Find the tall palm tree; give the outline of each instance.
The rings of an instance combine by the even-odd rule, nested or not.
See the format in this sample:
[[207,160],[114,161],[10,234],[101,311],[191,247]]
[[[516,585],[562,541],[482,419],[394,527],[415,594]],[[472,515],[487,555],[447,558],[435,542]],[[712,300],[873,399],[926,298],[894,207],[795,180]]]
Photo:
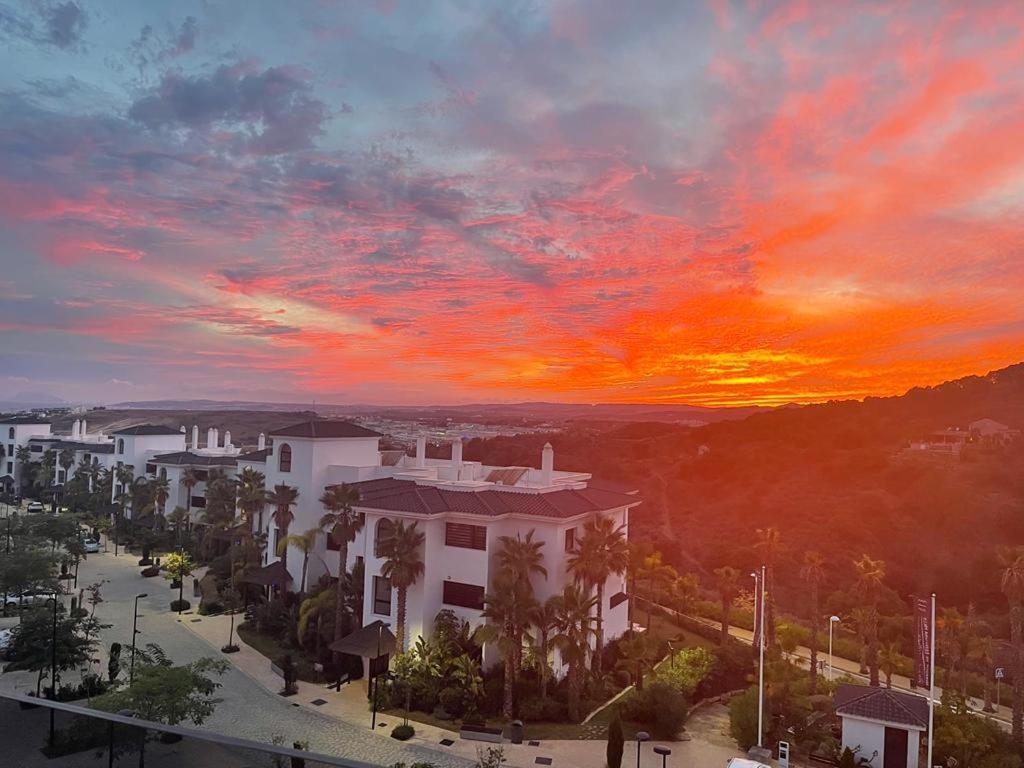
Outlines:
[[[327,487],[319,500],[327,511],[321,518],[319,522],[320,527],[325,530],[339,548],[339,571],[336,585],[335,606],[334,640],[339,641],[344,635],[344,619],[346,607],[346,597],[348,548],[364,525],[364,516],[353,511],[353,506],[359,502],[359,491],[345,484]],[[340,653],[335,653],[335,664],[340,660]]]
[[661,551],[653,551],[644,558],[640,567],[637,577],[641,582],[646,584],[648,595],[645,601],[647,605],[647,628],[650,629],[653,606],[656,602],[660,593],[668,589],[674,584],[678,577],[676,570],[670,565],[663,563]]
[[585,522],[580,542],[569,555],[568,568],[578,581],[595,590],[596,610],[595,645],[591,671],[596,675],[601,674],[603,650],[603,610],[605,585],[611,574],[623,574],[628,564],[628,549],[623,525],[616,526],[610,517],[600,516]]
[[244,519],[251,524],[254,518],[257,520],[256,531],[263,531],[263,511],[267,498],[265,486],[265,477],[263,473],[247,466],[238,475],[238,505]]
[[58,463],[64,471],[64,482],[66,483],[69,478],[68,474],[71,468],[74,464],[74,450],[70,448],[64,448],[59,452],[58,459]]
[[521,602],[515,594],[515,585],[511,575],[506,572],[499,572],[492,584],[493,591],[485,596],[482,614],[485,624],[478,628],[475,634],[479,643],[493,643],[501,656],[503,663],[503,692],[502,713],[504,717],[511,718],[514,713],[514,672],[518,635],[516,625]]
[[390,533],[382,543],[381,553],[384,561],[381,567],[381,575],[389,580],[397,594],[396,643],[398,653],[405,653],[406,608],[408,588],[413,585],[424,571],[421,549],[425,538],[424,534],[418,530],[416,521],[406,526],[404,521],[398,520],[392,528]]
[[714,570],[716,578],[716,588],[720,597],[722,610],[721,619],[721,629],[720,644],[724,646],[728,640],[729,634],[731,609],[734,602],[740,593],[740,572],[732,566],[724,566]]
[[886,688],[892,689],[892,675],[898,670],[901,659],[901,656],[898,643],[889,642],[882,647],[879,654],[879,666],[886,679]]
[[775,582],[774,569],[780,544],[780,531],[774,527],[769,527],[757,530],[757,538],[756,549],[761,553],[765,567],[764,630],[764,641],[768,649],[774,647],[776,642],[775,611]]
[[178,505],[173,509],[168,518],[174,529],[179,547],[182,542],[181,532],[184,529],[189,518],[189,512],[185,507]]
[[972,658],[976,659],[982,670],[982,676],[984,680],[984,702],[983,711],[990,713],[995,711],[993,704],[992,685],[995,648],[995,643],[991,635],[987,633],[976,636],[971,651]]
[[547,577],[547,571],[543,564],[542,548],[545,542],[533,540],[535,532],[532,528],[525,536],[501,536],[498,540],[499,546],[496,557],[499,573],[505,574],[513,587],[515,596],[521,601],[517,608],[520,618],[513,624],[516,644],[511,674],[514,683],[518,682],[519,675],[521,671],[526,610],[534,601],[533,576]]
[[15,455],[18,465],[18,479],[20,488],[24,492],[28,475],[26,471],[31,460],[31,449],[27,446],[18,446],[15,451]]
[[562,658],[568,666],[568,708],[570,720],[577,723],[581,717],[580,706],[582,691],[582,672],[585,667],[591,637],[595,634],[593,614],[595,600],[576,584],[570,584],[565,586],[559,600],[558,632],[553,641],[560,650]]
[[191,467],[187,467],[182,471],[179,482],[186,490],[186,500],[185,507],[188,512],[192,507],[192,492],[195,487],[200,481],[197,471]]
[[961,664],[965,661],[961,653],[961,637],[964,633],[965,619],[956,607],[946,607],[941,609],[936,621],[936,639],[945,664],[945,674],[944,687],[954,687],[954,678]]
[[43,453],[41,460],[41,468],[38,477],[39,484],[44,488],[48,488],[52,485],[55,475],[55,469],[57,457],[56,452],[51,449],[46,449]]
[[546,700],[547,694],[547,687],[550,676],[549,656],[551,648],[551,633],[556,630],[560,610],[559,596],[555,595],[549,598],[542,603],[535,603],[528,611],[528,618],[531,626],[536,629],[535,638],[535,644],[538,661],[538,670],[540,686],[540,696],[542,701]]
[[801,578],[808,586],[810,597],[811,622],[810,645],[810,694],[815,695],[818,679],[818,638],[820,631],[820,589],[825,577],[825,561],[821,554],[812,550],[804,553],[803,562],[800,573]]
[[306,587],[306,577],[310,555],[315,551],[316,539],[320,532],[320,528],[311,528],[301,534],[289,534],[279,540],[277,554],[286,559],[288,547],[295,547],[303,556],[299,591],[304,594]]
[[149,481],[151,490],[158,514],[161,516],[165,515],[166,504],[169,498],[170,492],[170,486],[167,477],[161,475],[153,478]]
[[1001,589],[1009,604],[1011,644],[1013,651],[1012,657],[1014,669],[1012,679],[1012,735],[1015,742],[1019,744],[1024,743],[1024,547],[1018,546],[1002,550],[999,555],[1001,570]]
[[[267,497],[267,502],[274,507],[272,518],[279,531],[279,541],[287,537],[290,525],[294,519],[294,514],[291,509],[299,495],[298,490],[285,484],[277,484]],[[282,563],[287,571],[287,548],[281,556]]]
[[879,687],[878,648],[878,600],[885,574],[885,566],[883,561],[874,559],[865,554],[854,563],[857,574],[857,580],[854,591],[866,612],[866,638],[865,659],[869,672],[869,685]]

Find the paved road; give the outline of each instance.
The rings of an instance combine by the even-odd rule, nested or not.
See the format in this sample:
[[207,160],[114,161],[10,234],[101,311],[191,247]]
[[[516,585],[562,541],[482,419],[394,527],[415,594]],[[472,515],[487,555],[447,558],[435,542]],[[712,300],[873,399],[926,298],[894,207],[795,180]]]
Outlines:
[[[233,666],[220,680],[219,702],[213,716],[201,726],[222,734],[269,743],[278,735],[290,743],[296,740],[305,741],[313,751],[383,765],[427,761],[444,768],[464,768],[472,763],[441,752],[402,743],[351,724],[340,722],[304,708],[293,706],[289,701],[270,692]],[[139,644],[158,643],[175,662],[181,663],[219,654],[205,642],[180,624],[169,610],[169,602],[178,595],[163,578],[142,579],[135,556],[100,554],[90,556],[79,568],[79,588],[95,581],[106,580],[102,593],[105,601],[97,607],[96,616],[111,627],[103,631],[101,668],[105,670],[106,650],[113,641],[120,642],[129,654],[135,594],[147,594],[139,602]],[[34,675],[27,673],[8,673],[0,676],[0,687],[25,691],[35,689]]]

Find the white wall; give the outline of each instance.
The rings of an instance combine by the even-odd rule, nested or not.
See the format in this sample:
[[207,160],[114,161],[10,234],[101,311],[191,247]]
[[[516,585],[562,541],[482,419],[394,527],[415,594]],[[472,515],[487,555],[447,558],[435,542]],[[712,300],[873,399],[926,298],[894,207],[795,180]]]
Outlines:
[[[854,750],[860,748],[856,755],[858,759],[868,760],[874,768],[881,768],[884,764],[884,748],[885,724],[878,722],[843,715],[842,720],[842,747]],[[919,768],[920,731],[908,729],[908,745],[907,764],[908,768]],[[877,756],[872,759],[872,755],[877,749]]]

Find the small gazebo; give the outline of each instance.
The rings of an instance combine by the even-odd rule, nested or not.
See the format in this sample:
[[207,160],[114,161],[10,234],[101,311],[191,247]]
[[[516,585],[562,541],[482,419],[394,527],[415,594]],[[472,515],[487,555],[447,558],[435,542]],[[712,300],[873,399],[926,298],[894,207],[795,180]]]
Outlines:
[[332,643],[329,647],[331,651],[363,658],[364,679],[372,679],[387,671],[391,655],[396,647],[396,638],[385,622],[377,620]]
[[275,590],[279,590],[287,584],[293,581],[292,577],[282,562],[278,560],[243,576],[240,581],[245,584],[258,586],[265,590],[269,590],[271,595]]

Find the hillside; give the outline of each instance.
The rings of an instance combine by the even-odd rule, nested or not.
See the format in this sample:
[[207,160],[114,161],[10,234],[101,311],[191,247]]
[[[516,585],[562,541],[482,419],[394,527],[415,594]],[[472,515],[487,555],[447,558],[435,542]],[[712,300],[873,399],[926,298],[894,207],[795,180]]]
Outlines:
[[[995,579],[995,551],[1000,545],[1024,542],[1024,443],[1000,452],[975,452],[958,461],[902,455],[909,440],[935,430],[987,417],[1024,429],[1024,364],[1006,369],[908,392],[904,396],[822,404],[756,414],[739,421],[724,421],[695,429],[663,424],[600,425],[577,423],[553,441],[558,469],[588,469],[608,479],[635,484],[644,495],[643,522],[671,559],[683,567],[709,571],[725,563],[748,569],[760,562],[752,547],[758,527],[779,527],[784,544],[780,568],[780,599],[799,602],[798,561],[806,549],[819,549],[830,559],[830,587],[839,587],[851,577],[850,560],[864,552],[886,560],[890,584],[899,594],[936,589],[949,601],[989,604],[1001,601]],[[533,463],[545,437],[523,437],[472,442],[464,455],[498,462]]]

